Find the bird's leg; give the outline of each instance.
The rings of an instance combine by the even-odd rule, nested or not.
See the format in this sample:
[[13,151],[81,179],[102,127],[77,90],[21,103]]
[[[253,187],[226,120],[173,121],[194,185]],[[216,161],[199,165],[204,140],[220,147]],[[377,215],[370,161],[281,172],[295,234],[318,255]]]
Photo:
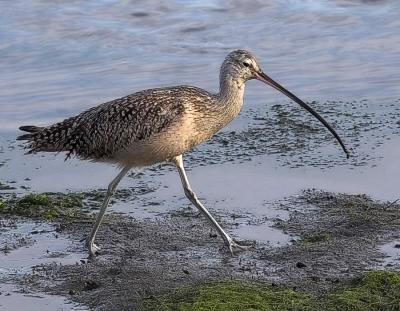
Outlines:
[[107,191],[106,196],[102,204],[101,208],[91,232],[89,237],[87,240],[87,245],[89,253],[89,257],[92,258],[94,257],[96,252],[100,249],[94,242],[96,234],[98,230],[103,218],[108,205],[109,201],[117,186],[122,179],[127,173],[130,169],[129,167],[124,167],[120,172],[112,181],[109,185]]
[[182,154],[172,159],[172,161],[176,166],[178,170],[184,190],[185,194],[190,201],[199,209],[201,213],[205,215],[207,219],[208,219],[218,232],[224,240],[229,248],[230,252],[233,254],[235,249],[247,249],[250,247],[240,245],[235,242],[222,228],[219,224],[213,217],[210,213],[202,204],[198,199],[196,195],[191,189],[183,164]]

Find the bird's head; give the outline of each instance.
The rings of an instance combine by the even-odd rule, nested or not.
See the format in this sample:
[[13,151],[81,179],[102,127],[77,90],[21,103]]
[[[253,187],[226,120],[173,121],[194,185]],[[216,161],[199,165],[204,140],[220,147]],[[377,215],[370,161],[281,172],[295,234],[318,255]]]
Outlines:
[[341,139],[332,127],[328,123],[325,119],[320,116],[317,112],[308,105],[263,72],[256,58],[252,53],[245,50],[236,50],[229,53],[222,64],[220,81],[228,81],[235,84],[239,87],[243,86],[245,82],[252,79],[256,79],[270,86],[279,91],[297,103],[320,121],[333,135],[337,140],[348,157],[349,157],[349,153]]
[[258,64],[255,56],[251,53],[245,50],[235,50],[227,55],[221,69],[221,74],[230,77],[231,79],[240,83],[243,83],[251,79],[256,79],[257,72],[263,72]]

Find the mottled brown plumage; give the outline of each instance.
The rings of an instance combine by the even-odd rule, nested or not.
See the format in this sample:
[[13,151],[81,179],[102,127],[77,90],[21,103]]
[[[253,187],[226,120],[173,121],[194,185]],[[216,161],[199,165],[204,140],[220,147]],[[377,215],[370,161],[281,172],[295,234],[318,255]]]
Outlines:
[[99,160],[111,160],[115,153],[130,146],[135,143],[146,139],[166,128],[183,113],[184,107],[181,99],[182,95],[187,96],[188,88],[180,92],[180,88],[146,90],[105,103],[87,110],[78,115],[32,133],[22,136],[17,139],[29,139],[30,153],[42,151],[49,152],[56,152],[67,151],[67,157],[74,155],[82,159]]
[[190,187],[183,165],[182,154],[193,147],[208,139],[237,116],[242,107],[245,82],[251,79],[257,79],[270,85],[295,101],[322,122],[338,140],[345,152],[347,151],[339,137],[326,121],[306,104],[263,73],[254,56],[249,52],[242,50],[230,52],[222,64],[220,72],[220,91],[216,95],[192,86],[178,86],[145,90],[99,105],[63,121],[47,127],[24,126],[19,128],[29,134],[18,136],[17,140],[27,140],[28,153],[45,152],[66,152],[68,158],[72,155],[82,159],[117,163],[122,169],[118,176],[110,183],[107,195],[88,241],[89,255],[93,256],[97,248],[93,242],[111,196],[119,182],[132,167],[145,166],[169,160],[177,166],[186,195],[193,204],[200,209],[220,234],[231,250],[244,247],[237,244],[220,226],[200,202]]

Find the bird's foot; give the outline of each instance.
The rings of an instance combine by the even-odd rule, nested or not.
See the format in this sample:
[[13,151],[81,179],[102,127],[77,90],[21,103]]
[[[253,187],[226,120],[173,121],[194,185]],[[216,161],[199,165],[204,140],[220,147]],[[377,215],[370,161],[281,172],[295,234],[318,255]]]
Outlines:
[[255,243],[253,243],[249,245],[243,245],[238,243],[232,239],[229,239],[227,243],[231,254],[234,255],[236,251],[237,252],[244,251],[251,249],[255,247]]
[[86,246],[87,244],[87,248],[88,246],[89,259],[91,259],[95,258],[101,248],[97,245],[94,242],[94,241],[87,240]]

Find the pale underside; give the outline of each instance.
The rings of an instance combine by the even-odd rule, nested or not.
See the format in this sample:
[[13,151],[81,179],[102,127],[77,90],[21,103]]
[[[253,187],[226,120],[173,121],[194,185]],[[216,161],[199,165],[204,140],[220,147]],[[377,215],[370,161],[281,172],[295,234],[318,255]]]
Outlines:
[[196,123],[191,114],[192,113],[185,112],[172,122],[160,132],[152,135],[152,136],[146,139],[132,143],[132,145],[128,147],[116,152],[110,160],[106,159],[106,161],[110,161],[116,163],[121,166],[134,167],[141,167],[167,161],[183,153],[210,138],[214,133],[204,130],[200,132],[197,129]]

